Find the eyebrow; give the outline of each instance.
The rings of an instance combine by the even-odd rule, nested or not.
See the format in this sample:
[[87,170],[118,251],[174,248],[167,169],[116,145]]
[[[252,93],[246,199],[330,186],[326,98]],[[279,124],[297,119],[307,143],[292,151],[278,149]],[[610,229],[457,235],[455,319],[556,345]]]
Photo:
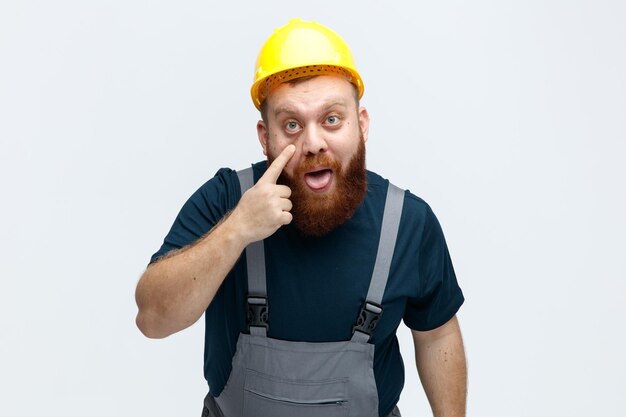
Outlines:
[[289,106],[282,106],[277,108],[276,108],[274,112],[274,116],[276,117],[282,113],[292,114],[296,113],[296,110],[293,108]]
[[[322,111],[327,111],[333,107],[337,107],[347,108],[348,106],[346,100],[341,98],[336,98],[338,99],[333,99],[321,107]],[[274,116],[277,117],[282,113],[291,114],[295,114],[298,112],[296,107],[287,104],[276,108],[274,112]]]

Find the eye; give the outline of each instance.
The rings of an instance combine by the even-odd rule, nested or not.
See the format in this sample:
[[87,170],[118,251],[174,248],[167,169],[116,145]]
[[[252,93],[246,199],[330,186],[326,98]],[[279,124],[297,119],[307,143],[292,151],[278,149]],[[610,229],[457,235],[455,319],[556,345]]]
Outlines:
[[299,124],[295,121],[288,121],[285,125],[286,130],[289,132],[296,132],[299,128]]
[[334,115],[333,115],[326,117],[326,123],[330,125],[334,125],[338,124],[340,120],[338,116]]

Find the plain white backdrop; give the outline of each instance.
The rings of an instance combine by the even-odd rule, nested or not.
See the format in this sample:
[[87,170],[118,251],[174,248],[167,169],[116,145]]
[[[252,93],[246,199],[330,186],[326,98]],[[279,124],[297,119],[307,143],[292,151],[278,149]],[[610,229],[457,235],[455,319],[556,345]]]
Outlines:
[[[135,327],[134,287],[186,198],[221,167],[241,168],[263,158],[254,130],[258,116],[248,95],[256,54],[270,33],[293,17],[316,20],[336,30],[352,48],[366,87],[363,102],[372,116],[367,166],[428,201],[441,221],[467,302],[459,313],[469,361],[469,417],[590,416],[623,417],[626,386],[626,23],[626,3],[620,0],[379,2],[318,2],[301,6],[288,1],[242,2],[116,0],[102,1],[20,1],[4,1],[0,6],[0,380],[0,416],[199,416],[206,385],[202,375],[203,322],[164,340],[146,340]],[[404,326],[398,329],[408,375],[400,406],[404,416],[428,416],[429,408],[416,375],[409,332]]]

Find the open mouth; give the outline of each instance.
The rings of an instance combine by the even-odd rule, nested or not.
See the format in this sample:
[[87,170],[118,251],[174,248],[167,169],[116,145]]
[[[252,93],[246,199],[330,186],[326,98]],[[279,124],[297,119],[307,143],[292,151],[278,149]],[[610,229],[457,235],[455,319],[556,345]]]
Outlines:
[[332,181],[332,175],[333,173],[331,169],[320,169],[320,170],[308,172],[309,173],[304,174],[304,180],[308,187],[315,191],[322,191],[329,187]]

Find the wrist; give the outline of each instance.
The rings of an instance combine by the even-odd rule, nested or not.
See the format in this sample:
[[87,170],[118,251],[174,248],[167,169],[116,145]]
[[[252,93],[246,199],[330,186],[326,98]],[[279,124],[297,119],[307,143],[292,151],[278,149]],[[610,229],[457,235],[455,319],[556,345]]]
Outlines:
[[224,216],[224,217],[216,227],[219,228],[219,232],[222,236],[227,246],[240,252],[244,250],[246,246],[252,242],[245,232],[246,232],[245,228],[239,220],[235,209]]

